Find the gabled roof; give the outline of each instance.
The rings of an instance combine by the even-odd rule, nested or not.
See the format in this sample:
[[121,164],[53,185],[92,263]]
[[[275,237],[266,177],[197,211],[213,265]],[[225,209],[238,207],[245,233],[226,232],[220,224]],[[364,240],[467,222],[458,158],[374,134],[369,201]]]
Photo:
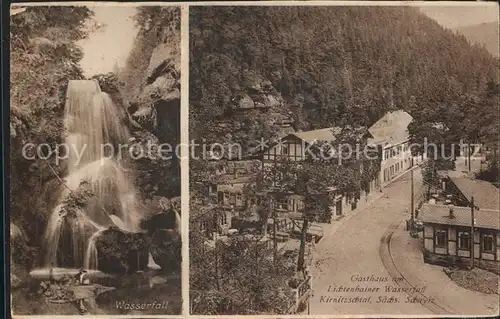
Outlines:
[[[285,139],[291,136],[294,136],[308,143],[312,144],[319,141],[332,142],[337,139],[338,135],[342,133],[342,127],[329,127],[331,128],[326,128],[308,131],[298,132],[294,132],[289,134],[281,139]],[[355,129],[358,133],[359,131],[360,136],[367,134],[372,137],[370,132],[366,131],[366,127],[359,127]]]
[[399,110],[387,113],[369,128],[369,132],[373,135],[373,139],[369,141],[371,144],[382,145],[395,145],[406,141],[409,139],[408,126],[413,120],[412,116],[403,110]]
[[450,179],[464,196],[470,201],[471,197],[474,197],[474,204],[481,209],[489,209],[500,210],[500,190],[493,185],[489,182],[481,180],[468,178],[469,177],[451,177],[450,175]]
[[[450,218],[450,207],[446,205],[435,205],[425,203],[427,204],[423,204],[418,217],[425,223],[431,223],[447,225],[463,226],[470,227],[472,219],[471,212],[471,208],[467,207],[463,207],[453,206],[453,214],[454,218]],[[500,230],[500,210],[495,210],[482,209],[474,211],[475,227]]]
[[331,127],[329,128],[325,128],[316,130],[290,133],[289,135],[296,136],[296,137],[309,143],[313,143],[316,141],[323,141],[330,142],[335,140],[337,135],[341,132],[341,127]]

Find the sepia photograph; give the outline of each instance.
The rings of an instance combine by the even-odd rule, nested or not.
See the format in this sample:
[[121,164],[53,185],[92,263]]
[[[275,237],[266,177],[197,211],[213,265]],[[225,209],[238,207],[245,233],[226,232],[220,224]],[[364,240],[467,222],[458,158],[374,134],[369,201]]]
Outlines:
[[249,315],[412,316],[494,316],[499,314],[500,237],[499,148],[499,7],[492,3],[411,4],[319,6],[320,5],[194,6],[189,7],[189,314],[194,315]]
[[82,4],[17,4],[10,7],[10,219],[10,288],[12,316],[67,315],[85,316],[106,315],[179,315],[182,311],[181,276],[181,195],[179,149],[180,139],[180,7],[107,4],[95,2]]

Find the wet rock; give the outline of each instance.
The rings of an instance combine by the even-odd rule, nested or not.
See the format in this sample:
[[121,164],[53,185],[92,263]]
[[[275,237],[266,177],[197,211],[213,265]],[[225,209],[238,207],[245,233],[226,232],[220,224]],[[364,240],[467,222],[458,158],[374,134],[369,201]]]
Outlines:
[[181,239],[180,234],[176,231],[172,229],[157,229],[154,235],[153,234],[151,249],[150,251],[154,261],[165,271],[169,272],[172,271],[178,271],[181,267]]
[[167,211],[163,211],[155,214],[147,218],[142,222],[143,228],[147,230],[149,235],[153,235],[157,229],[177,229],[178,226],[176,220],[176,212],[172,209],[168,209]]
[[98,254],[98,266],[99,270],[109,273],[113,273],[134,272],[140,270],[144,270],[147,266],[148,262],[149,248],[151,241],[149,236],[145,233],[133,233],[127,232],[115,227],[110,227],[102,233],[96,242],[96,247]]
[[26,237],[24,233],[16,224],[12,223],[10,223],[10,239],[13,240],[19,240],[25,242],[27,241]]

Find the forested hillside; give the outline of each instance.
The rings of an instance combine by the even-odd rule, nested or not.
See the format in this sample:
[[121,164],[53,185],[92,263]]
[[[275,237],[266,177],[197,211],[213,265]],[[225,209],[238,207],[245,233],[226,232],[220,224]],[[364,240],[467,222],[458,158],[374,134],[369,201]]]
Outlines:
[[[493,136],[499,130],[492,119],[498,119],[498,112],[491,91],[498,82],[498,60],[482,47],[470,45],[466,38],[442,27],[436,22],[412,8],[398,7],[273,7],[267,8],[245,7],[199,7],[190,9],[190,129],[192,138],[205,138],[209,140],[243,142],[276,134],[281,118],[291,117],[294,128],[306,130],[348,123],[370,125],[387,111],[402,108],[415,117],[414,136],[420,136],[425,129],[424,123],[440,122],[449,127],[454,126],[454,133],[461,134],[464,128],[451,122],[457,119],[468,119],[474,122],[487,118]],[[472,99],[477,107],[468,104]]]
[[498,40],[500,36],[499,31],[499,26],[498,22],[487,22],[489,23],[484,23],[457,28],[456,31],[461,34],[468,38],[472,43],[484,44],[487,50],[495,56],[499,56],[499,47]]

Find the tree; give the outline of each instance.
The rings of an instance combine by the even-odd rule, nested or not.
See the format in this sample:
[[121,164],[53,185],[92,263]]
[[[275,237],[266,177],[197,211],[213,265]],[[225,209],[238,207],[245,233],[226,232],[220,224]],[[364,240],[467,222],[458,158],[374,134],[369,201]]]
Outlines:
[[[191,313],[215,315],[220,314],[228,315],[235,314],[239,315],[264,313],[283,314],[288,310],[292,302],[291,288],[288,283],[294,272],[293,264],[283,258],[273,261],[272,250],[268,248],[265,238],[261,235],[232,237],[227,240],[218,240],[210,244],[205,235],[199,230],[196,222],[200,209],[197,203],[192,201],[191,210],[196,217],[190,217],[190,287]],[[208,214],[217,214],[217,210],[213,210]],[[209,220],[213,217],[208,215]]]
[[[10,102],[11,108],[10,139],[10,211],[16,213],[11,216],[13,222],[17,224],[28,234],[28,244],[38,247],[41,241],[41,235],[45,228],[45,224],[59,197],[61,186],[54,173],[64,175],[65,166],[56,164],[54,153],[58,144],[62,142],[65,135],[63,121],[66,85],[70,79],[83,79],[83,73],[79,65],[83,55],[76,42],[85,38],[88,32],[86,24],[94,13],[86,7],[62,6],[44,6],[42,7],[27,7],[25,11],[11,17],[10,26],[11,94]],[[47,160],[37,159],[28,159],[23,152],[23,148],[28,142],[36,145],[49,144],[43,155],[47,156]],[[48,165],[52,166],[55,172],[49,169]]]

